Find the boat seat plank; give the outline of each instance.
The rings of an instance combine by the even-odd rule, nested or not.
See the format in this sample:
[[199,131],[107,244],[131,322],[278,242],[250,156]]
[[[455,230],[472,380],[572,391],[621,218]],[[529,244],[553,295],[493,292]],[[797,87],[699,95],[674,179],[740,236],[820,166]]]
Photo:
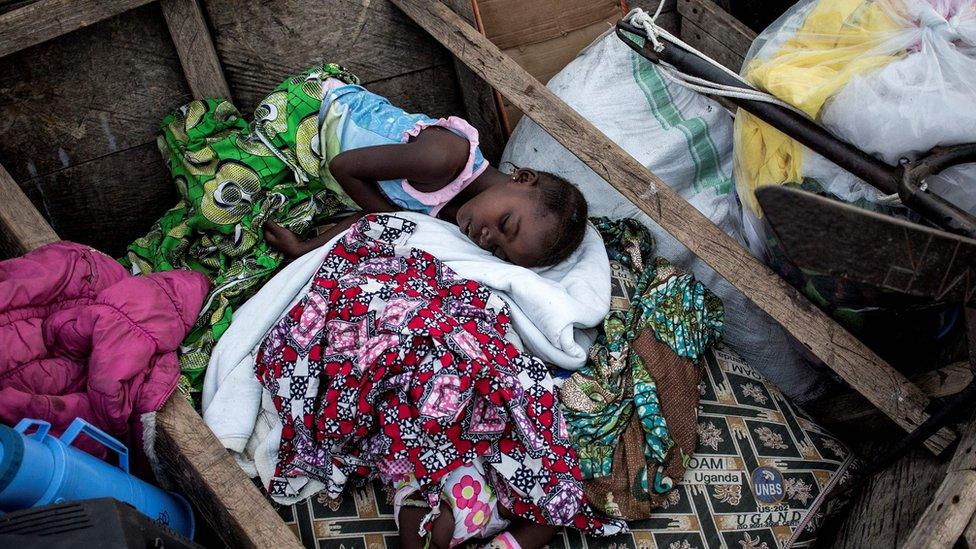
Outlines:
[[[741,58],[746,56],[756,36],[755,32],[716,4],[711,0],[678,0],[677,9],[681,16],[681,25],[691,24],[700,29],[718,44],[725,47],[731,53]],[[711,56],[712,52],[701,50]]]
[[710,33],[695,23],[682,19],[681,23],[680,38],[689,45],[715,60],[727,68],[739,73],[744,60],[743,56],[721,43]]
[[197,0],[161,0],[160,4],[165,19],[178,53],[182,67],[194,98],[221,98],[232,99],[229,88],[201,9]]
[[7,171],[0,165],[0,194],[3,198],[0,202],[0,242],[6,255],[14,256],[52,242],[60,240],[55,232],[30,201]]
[[114,16],[129,10],[149,3],[154,0],[38,0],[0,15],[0,57],[32,46]]
[[925,548],[930,549],[947,549],[954,546],[971,522],[976,511],[976,418],[973,418],[961,438],[958,446],[948,466],[948,471],[942,483],[931,502],[902,546],[903,549]]

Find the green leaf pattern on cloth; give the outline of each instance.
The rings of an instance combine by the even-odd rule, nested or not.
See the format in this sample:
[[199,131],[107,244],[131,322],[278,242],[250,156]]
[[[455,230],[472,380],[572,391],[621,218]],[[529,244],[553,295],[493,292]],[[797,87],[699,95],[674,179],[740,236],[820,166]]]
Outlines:
[[179,203],[164,214],[145,235],[129,245],[121,262],[137,274],[187,268],[207,274],[214,286],[197,321],[183,343],[180,355],[182,377],[180,386],[199,391],[212,348],[230,324],[234,310],[267,281],[282,262],[282,256],[264,241],[262,226],[268,218],[297,233],[306,232],[340,210],[340,201],[323,185],[319,172],[322,157],[317,130],[323,83],[330,77],[357,84],[359,79],[337,64],[322,64],[283,81],[256,109],[249,125],[232,103],[218,98],[194,101],[163,118],[158,145],[180,194]]

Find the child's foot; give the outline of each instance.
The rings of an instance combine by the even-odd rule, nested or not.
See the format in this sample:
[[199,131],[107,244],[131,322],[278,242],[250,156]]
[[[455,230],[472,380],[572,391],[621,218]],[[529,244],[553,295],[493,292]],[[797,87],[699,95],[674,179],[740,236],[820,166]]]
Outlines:
[[420,536],[418,532],[422,521],[431,509],[425,507],[407,506],[401,507],[398,514],[398,519],[400,547],[407,549],[450,549],[452,537],[454,530],[454,519],[453,512],[446,502],[441,502],[438,516],[434,519],[429,536],[429,545],[427,539]]

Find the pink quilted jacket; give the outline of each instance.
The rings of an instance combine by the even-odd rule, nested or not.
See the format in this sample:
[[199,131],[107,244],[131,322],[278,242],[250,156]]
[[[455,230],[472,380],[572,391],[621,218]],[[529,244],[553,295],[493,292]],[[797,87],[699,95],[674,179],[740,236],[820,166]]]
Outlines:
[[88,247],[66,241],[45,246],[19,258],[0,262],[0,420],[10,426],[25,416],[47,420],[59,434],[76,417],[81,417],[115,435],[125,436],[131,415],[160,409],[176,386],[180,370],[175,351],[195,320],[210,287],[205,275],[187,271],[176,271],[133,277],[113,259]]

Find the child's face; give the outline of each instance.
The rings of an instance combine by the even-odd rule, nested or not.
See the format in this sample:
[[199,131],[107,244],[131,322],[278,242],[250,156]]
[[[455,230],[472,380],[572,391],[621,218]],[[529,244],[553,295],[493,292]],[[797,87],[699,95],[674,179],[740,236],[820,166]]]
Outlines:
[[557,228],[555,216],[543,214],[538,204],[539,196],[534,179],[522,177],[487,189],[468,201],[457,210],[457,222],[461,231],[480,247],[511,263],[525,267],[538,266],[552,237]]

